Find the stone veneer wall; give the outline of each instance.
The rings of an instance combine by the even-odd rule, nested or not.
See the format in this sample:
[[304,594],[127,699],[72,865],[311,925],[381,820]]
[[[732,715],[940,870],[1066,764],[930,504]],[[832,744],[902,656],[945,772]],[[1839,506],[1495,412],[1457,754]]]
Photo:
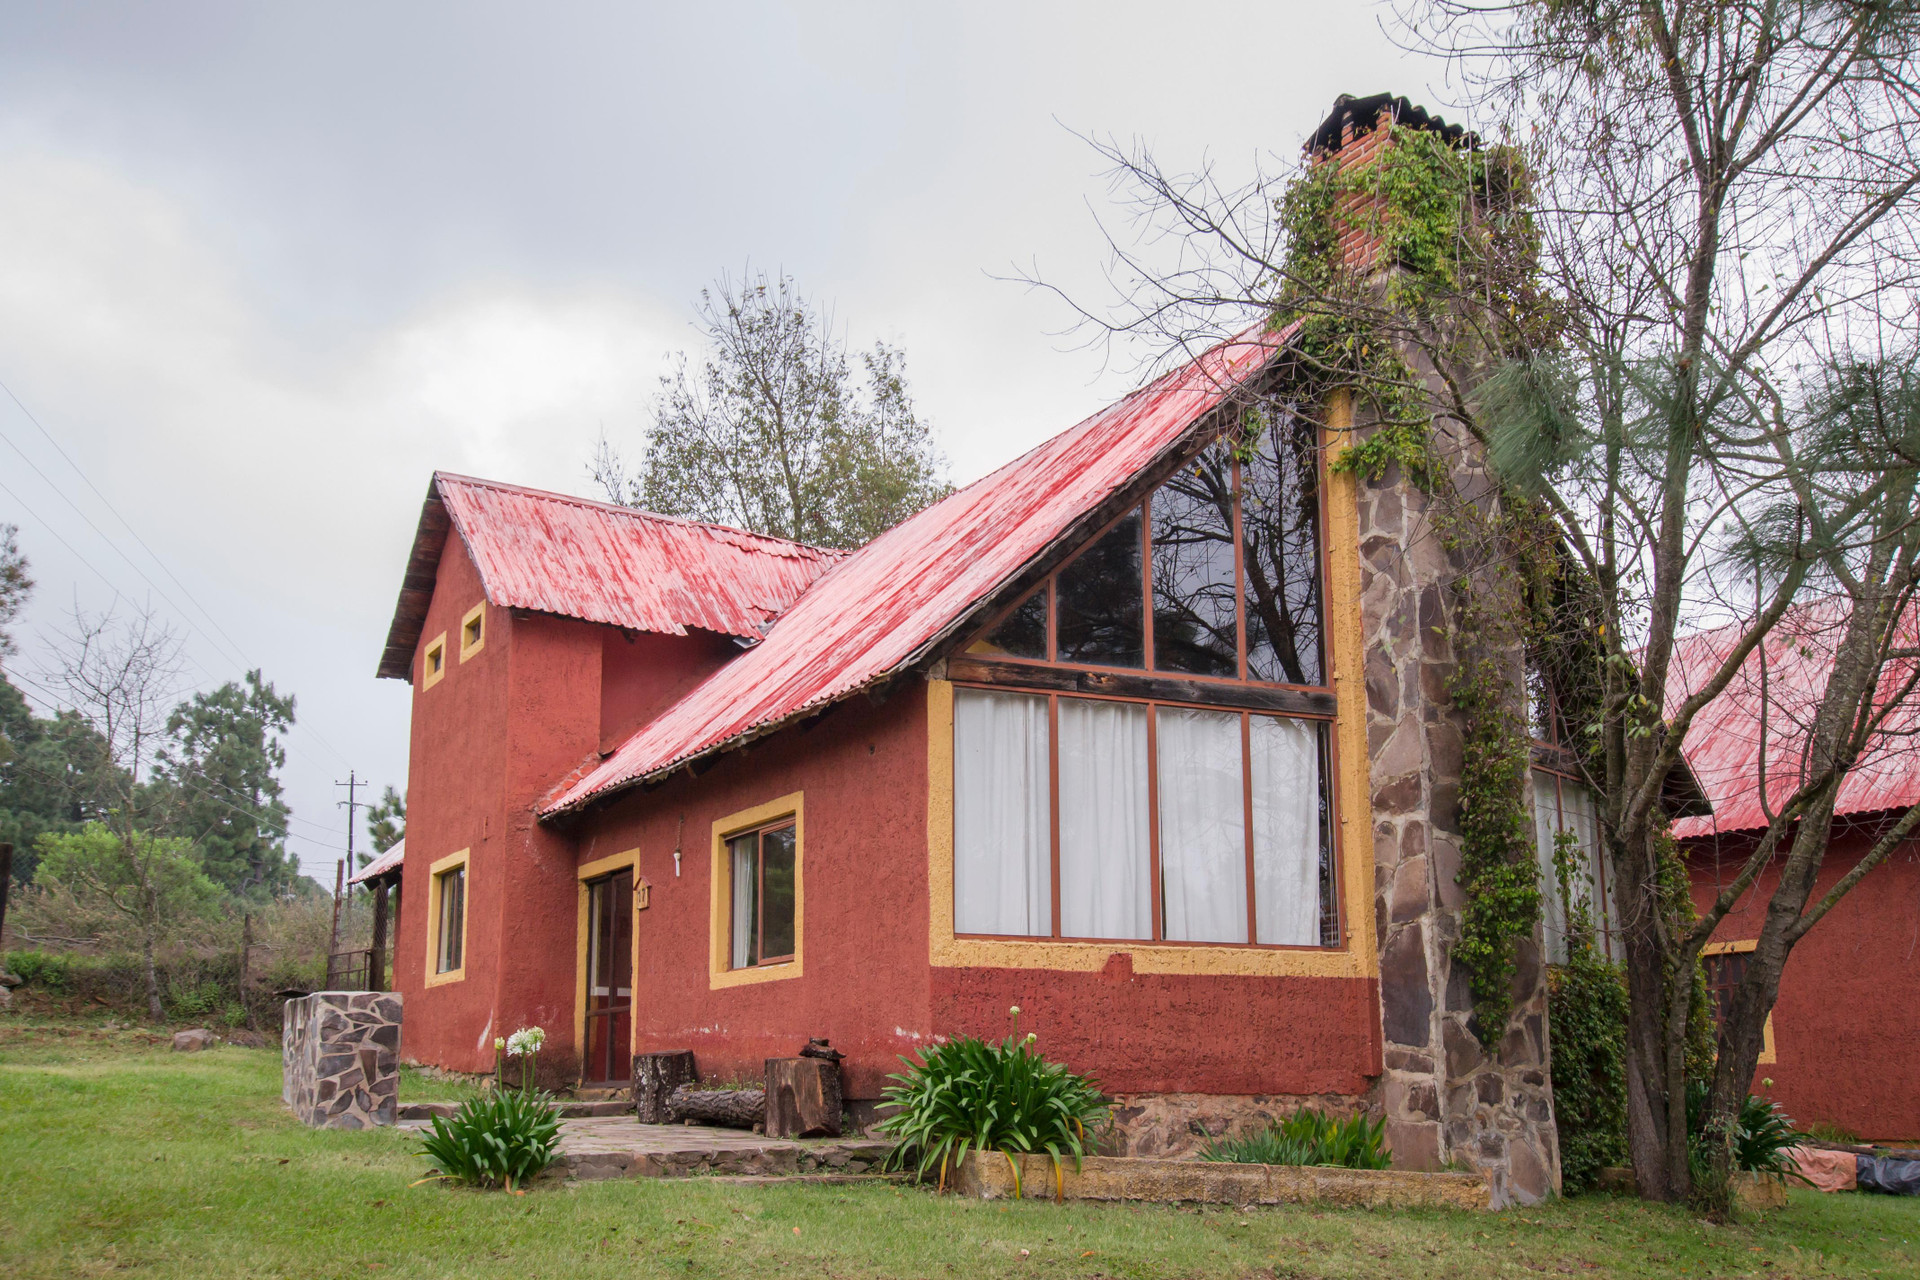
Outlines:
[[301,1120],[310,1126],[355,1129],[392,1124],[396,1118],[399,1049],[403,1000],[399,993],[351,992],[318,992],[287,1002],[283,1010],[283,1099]]
[[1334,1093],[1311,1095],[1218,1095],[1187,1093],[1123,1093],[1112,1095],[1113,1129],[1099,1148],[1102,1155],[1157,1158],[1192,1158],[1214,1138],[1259,1134],[1304,1107],[1344,1117],[1366,1110],[1366,1098]]
[[[1454,667],[1450,587],[1460,572],[1432,524],[1429,497],[1407,482],[1396,465],[1378,482],[1360,482],[1357,490],[1365,669],[1385,1070],[1376,1094],[1399,1165],[1432,1170],[1458,1159],[1488,1173],[1495,1205],[1536,1201],[1559,1188],[1560,1172],[1550,1084],[1545,975],[1537,938],[1520,944],[1512,1016],[1491,1053],[1468,1027],[1472,1011],[1467,972],[1450,961],[1465,895],[1456,880],[1460,868],[1459,795],[1463,758],[1462,717],[1452,708],[1447,686]],[[1489,489],[1479,451],[1457,426],[1435,425],[1435,447],[1450,463],[1459,492],[1484,495]],[[1524,658],[1517,649],[1512,658],[1517,676]]]

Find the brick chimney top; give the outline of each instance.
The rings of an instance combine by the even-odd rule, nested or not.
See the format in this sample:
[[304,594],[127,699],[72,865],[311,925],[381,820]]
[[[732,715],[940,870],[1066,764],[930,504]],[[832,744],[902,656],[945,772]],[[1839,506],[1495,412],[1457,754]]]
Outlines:
[[1406,98],[1385,93],[1360,97],[1342,94],[1336,100],[1332,112],[1311,134],[1305,147],[1309,153],[1335,153],[1359,137],[1373,131],[1384,117],[1403,127],[1437,133],[1452,146],[1469,148],[1477,145],[1477,138],[1461,126],[1452,125]]

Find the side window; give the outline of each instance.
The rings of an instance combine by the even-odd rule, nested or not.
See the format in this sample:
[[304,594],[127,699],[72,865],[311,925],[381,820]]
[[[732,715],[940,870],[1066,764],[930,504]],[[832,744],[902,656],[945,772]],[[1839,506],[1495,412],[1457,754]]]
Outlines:
[[483,649],[485,638],[486,605],[484,600],[464,614],[460,630],[460,659],[463,663]]
[[424,651],[422,661],[422,685],[424,689],[430,689],[444,677],[446,670],[446,636],[443,632],[428,643]]
[[469,851],[463,850],[434,862],[429,870],[428,928],[426,985],[457,981],[464,977],[466,904]]
[[796,827],[791,820],[734,836],[729,841],[731,911],[730,946],[731,967],[735,970],[789,962],[794,958],[796,930]]

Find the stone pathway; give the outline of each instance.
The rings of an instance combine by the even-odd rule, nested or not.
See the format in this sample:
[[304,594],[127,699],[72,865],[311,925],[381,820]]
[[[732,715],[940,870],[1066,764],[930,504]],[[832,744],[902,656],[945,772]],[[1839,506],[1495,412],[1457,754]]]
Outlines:
[[749,1132],[705,1126],[641,1124],[630,1116],[605,1116],[562,1120],[559,1159],[555,1167],[564,1176],[580,1180],[708,1174],[744,1176],[847,1175],[875,1173],[893,1144],[859,1137],[791,1140],[769,1138]]

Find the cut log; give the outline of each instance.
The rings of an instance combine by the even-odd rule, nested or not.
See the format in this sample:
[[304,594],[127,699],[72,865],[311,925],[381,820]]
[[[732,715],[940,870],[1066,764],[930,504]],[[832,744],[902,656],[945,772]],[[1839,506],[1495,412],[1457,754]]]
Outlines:
[[669,1112],[675,1122],[691,1121],[725,1127],[748,1129],[762,1122],[765,1111],[765,1095],[762,1089],[701,1089],[692,1085],[682,1085],[671,1092],[668,1099]]
[[668,1104],[669,1097],[676,1088],[694,1083],[698,1078],[692,1051],[678,1051],[634,1055],[632,1062],[632,1089],[638,1122],[652,1124],[670,1123],[673,1119]]
[[766,1134],[772,1138],[839,1136],[842,1128],[843,1092],[839,1063],[814,1057],[765,1059]]

